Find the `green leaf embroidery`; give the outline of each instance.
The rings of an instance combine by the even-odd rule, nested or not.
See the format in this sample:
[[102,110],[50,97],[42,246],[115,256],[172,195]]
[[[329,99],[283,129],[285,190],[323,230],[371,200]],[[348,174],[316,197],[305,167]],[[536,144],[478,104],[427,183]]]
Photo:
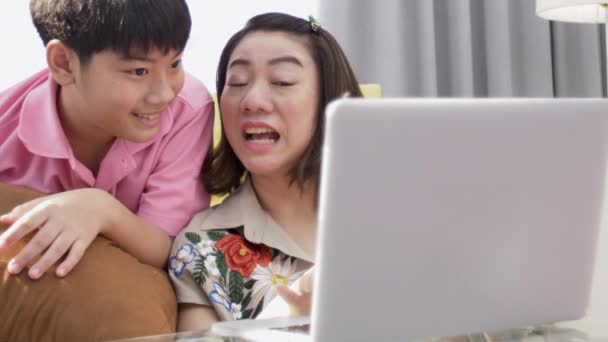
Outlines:
[[197,283],[199,286],[203,286],[204,283],[208,277],[208,273],[205,266],[204,265],[204,258],[200,255],[196,258],[195,262],[194,271],[194,278]]
[[226,233],[222,232],[209,231],[208,233],[207,231],[207,235],[211,240],[216,241],[220,240],[220,239],[226,235]]
[[224,283],[226,282],[226,276],[228,271],[228,267],[226,263],[224,255],[221,253],[217,253],[216,258],[216,262],[218,269],[219,272],[222,278]]
[[229,271],[229,290],[232,301],[236,303],[240,303],[243,299],[243,278],[239,273],[234,271]]
[[264,301],[264,296],[260,301],[255,311],[251,317],[252,318],[253,318],[257,317],[262,310]]
[[195,245],[201,242],[201,238],[199,234],[192,232],[187,232],[185,235],[187,239]]
[[251,300],[252,296],[252,292],[250,290],[248,293],[240,304],[242,309],[246,309],[249,304]]
[[248,281],[244,283],[243,287],[246,289],[252,289],[253,285],[255,284],[256,280],[252,279],[248,280]]
[[251,318],[251,315],[253,311],[252,309],[248,309],[242,312],[242,319],[247,319]]

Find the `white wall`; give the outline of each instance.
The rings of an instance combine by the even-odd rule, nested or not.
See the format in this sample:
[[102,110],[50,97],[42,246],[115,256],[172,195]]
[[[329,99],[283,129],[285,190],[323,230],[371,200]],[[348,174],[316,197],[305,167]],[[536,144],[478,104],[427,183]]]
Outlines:
[[[215,72],[221,51],[228,38],[243,26],[247,19],[254,15],[271,11],[279,11],[306,18],[310,13],[318,17],[318,0],[222,0],[218,1],[196,0],[188,0],[193,22],[191,37],[184,55],[184,64],[186,69],[204,82],[213,93],[215,89]],[[4,89],[45,67],[44,48],[31,22],[29,14],[29,1],[25,0],[0,1],[0,90]]]

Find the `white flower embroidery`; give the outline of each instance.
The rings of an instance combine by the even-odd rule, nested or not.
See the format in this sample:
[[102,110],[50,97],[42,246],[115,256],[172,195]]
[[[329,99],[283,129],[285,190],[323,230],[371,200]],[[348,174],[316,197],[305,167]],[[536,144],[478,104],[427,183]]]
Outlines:
[[209,299],[213,302],[224,306],[227,311],[232,312],[231,309],[232,303],[231,299],[229,295],[225,290],[220,283],[216,282],[212,283],[214,289],[209,295]]
[[197,250],[198,250],[200,255],[204,257],[205,257],[213,252],[214,252],[214,241],[207,240],[203,240],[196,245]]
[[216,261],[216,257],[212,255],[209,255],[205,258],[204,263],[205,267],[209,273],[213,275],[214,276],[219,276],[220,274]]
[[241,318],[242,317],[241,306],[242,305],[238,304],[232,303],[230,312],[231,311],[233,319],[237,320]]
[[268,266],[264,267],[260,265],[257,266],[252,273],[251,278],[256,280],[252,290],[252,306],[256,307],[261,299],[264,298],[264,307],[276,296],[276,285],[281,284],[285,286],[289,286],[302,275],[303,272],[295,272],[297,264],[297,259],[291,264],[291,258],[287,258],[284,262],[281,262],[281,257],[277,256],[274,260],[270,262]]
[[181,246],[175,256],[174,256],[169,259],[169,269],[174,272],[175,276],[180,276],[184,271],[186,266],[193,261],[196,255],[193,244],[188,243]]

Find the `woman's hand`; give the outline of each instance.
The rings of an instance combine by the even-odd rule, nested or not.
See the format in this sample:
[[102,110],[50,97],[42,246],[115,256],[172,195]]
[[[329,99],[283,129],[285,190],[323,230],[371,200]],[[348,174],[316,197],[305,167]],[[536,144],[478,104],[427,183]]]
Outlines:
[[277,292],[285,301],[289,306],[290,316],[303,316],[310,315],[312,300],[312,292],[314,280],[314,267],[305,272],[298,280],[294,290],[282,285],[277,285]]
[[33,237],[26,245],[8,264],[8,271],[12,274],[18,274],[29,264],[39,257],[29,269],[28,276],[33,279],[38,279],[54,264],[67,253],[65,260],[57,267],[56,275],[62,277],[68,274],[81,259],[85,251],[95,238],[109,223],[115,200],[112,196],[102,190],[91,188],[69,191],[39,198],[15,207],[10,213],[0,216],[0,222],[11,226],[0,236],[0,250],[8,247],[28,234],[37,230]]

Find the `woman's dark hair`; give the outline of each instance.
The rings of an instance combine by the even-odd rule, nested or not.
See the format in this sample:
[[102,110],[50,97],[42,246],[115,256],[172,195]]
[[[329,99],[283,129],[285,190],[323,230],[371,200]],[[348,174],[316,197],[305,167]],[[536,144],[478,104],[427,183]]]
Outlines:
[[[220,101],[225,84],[228,64],[233,51],[245,36],[253,32],[283,32],[297,36],[306,38],[309,51],[315,63],[319,78],[319,102],[317,108],[317,122],[310,144],[290,171],[291,182],[296,182],[301,189],[306,181],[312,178],[318,178],[320,170],[321,149],[323,137],[325,107],[331,101],[348,93],[352,97],[362,97],[358,82],[346,57],[341,48],[333,36],[321,27],[314,29],[310,21],[281,13],[267,13],[253,17],[246,23],[245,27],[231,37],[222,51],[218,67],[216,84],[217,90],[217,100]],[[218,148],[210,148],[202,170],[202,177],[207,190],[211,193],[219,195],[228,193],[238,188],[245,173],[245,168],[236,155],[227,140],[222,125],[222,134]]]
[[147,53],[150,48],[157,48],[167,53],[171,48],[181,52],[185,47],[191,30],[191,17],[185,0],[31,0],[30,9],[32,20],[45,46],[53,39],[59,39],[76,52],[82,64],[87,64],[93,54],[109,48],[129,57],[134,49]]

